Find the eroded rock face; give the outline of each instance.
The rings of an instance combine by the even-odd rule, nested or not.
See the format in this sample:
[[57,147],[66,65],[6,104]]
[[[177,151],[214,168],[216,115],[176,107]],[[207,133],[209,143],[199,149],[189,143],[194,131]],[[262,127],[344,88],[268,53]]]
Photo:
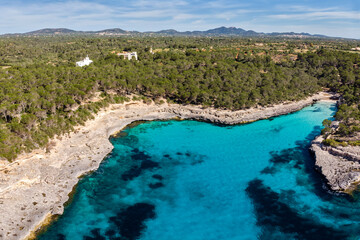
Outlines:
[[[259,120],[296,111],[308,105],[312,104],[314,99],[320,99],[328,96],[322,93],[297,102],[276,105],[266,108],[256,108],[247,110],[235,111],[219,110],[211,108],[204,109],[200,106],[184,106],[173,104],[164,104],[160,105],[137,102],[122,104],[116,104],[98,113],[95,119],[87,122],[84,126],[77,128],[75,132],[55,140],[52,151],[38,150],[20,157],[13,163],[4,162],[0,167],[0,239],[8,240],[23,239],[29,236],[30,232],[36,230],[50,215],[62,214],[64,209],[63,205],[69,199],[69,195],[81,176],[98,168],[100,163],[113,148],[109,140],[110,135],[114,134],[132,122],[142,120],[153,120],[170,119],[178,117],[186,119],[195,119],[224,124],[235,124]],[[345,174],[341,184],[345,186],[349,178],[353,180],[354,176]],[[331,168],[326,172],[332,172]],[[338,164],[334,160],[334,165]]]
[[267,107],[263,107],[253,108],[246,110],[232,111],[226,110],[222,110],[211,108],[204,109],[198,106],[194,106],[190,105],[188,106],[176,105],[174,104],[163,110],[185,119],[195,119],[208,121],[216,123],[225,124],[229,125],[250,122],[262,119],[266,119],[272,117],[286,114],[297,111],[315,102],[314,101],[323,99],[329,96],[325,93],[321,93],[297,102],[284,103]]
[[320,136],[313,141],[310,149],[314,152],[315,156],[315,168],[324,175],[330,188],[335,191],[342,191],[346,192],[352,189],[354,184],[360,181],[360,155],[357,155],[360,151],[359,147],[344,147],[334,148],[329,146],[325,146],[321,143],[324,137]]

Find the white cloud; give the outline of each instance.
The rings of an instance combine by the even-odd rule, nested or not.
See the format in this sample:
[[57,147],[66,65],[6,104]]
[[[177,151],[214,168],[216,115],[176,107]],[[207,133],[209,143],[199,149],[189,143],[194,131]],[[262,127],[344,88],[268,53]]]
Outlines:
[[139,0],[131,3],[130,3],[133,7],[140,8],[172,8],[182,6],[186,6],[190,4],[186,1],[174,1],[150,0]]
[[290,12],[317,12],[339,10],[339,8],[337,7],[318,8],[308,7],[310,6],[296,5],[276,5],[275,8],[276,10]]
[[195,14],[189,14],[183,13],[185,14],[178,14],[174,16],[173,15],[173,20],[185,20],[194,19],[198,19],[199,17],[199,15]]
[[234,9],[245,8],[250,6],[250,4],[241,3],[237,1],[232,1],[220,0],[216,0],[214,1],[210,1],[203,5],[198,7],[206,8],[217,9],[217,10],[228,9]]
[[360,20],[360,12],[354,11],[320,11],[318,12],[311,12],[292,14],[285,14],[269,15],[270,18],[281,19],[306,20],[310,20],[331,19],[343,19],[356,20]]

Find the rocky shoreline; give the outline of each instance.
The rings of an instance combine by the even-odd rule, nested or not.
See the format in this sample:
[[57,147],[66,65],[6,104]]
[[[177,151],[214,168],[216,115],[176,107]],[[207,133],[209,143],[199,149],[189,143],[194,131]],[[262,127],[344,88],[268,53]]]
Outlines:
[[0,163],[0,207],[2,215],[0,219],[0,239],[9,240],[34,238],[36,230],[53,215],[62,214],[64,209],[64,205],[68,200],[71,192],[81,176],[97,169],[104,158],[112,151],[113,147],[109,140],[110,136],[116,133],[134,121],[145,120],[162,120],[175,118],[200,120],[222,124],[235,124],[244,123],[286,114],[297,111],[317,100],[329,99],[329,94],[321,92],[304,100],[280,104],[269,107],[263,107],[237,111],[220,110],[212,108],[203,108],[199,106],[168,104],[158,105],[154,103],[146,104],[139,102],[133,102],[121,104],[115,104],[98,113],[95,119],[86,122],[85,126],[77,127],[74,132],[57,138],[52,141],[52,149],[48,151],[42,149],[20,156],[16,161],[9,163],[4,161]]
[[330,189],[334,191],[341,192],[350,193],[357,188],[357,186],[360,182],[360,147],[353,146],[341,147],[342,146],[336,147],[326,146],[321,142],[324,140],[323,136],[318,136],[314,141],[313,139],[310,149],[315,155],[315,169],[319,171],[325,178]]

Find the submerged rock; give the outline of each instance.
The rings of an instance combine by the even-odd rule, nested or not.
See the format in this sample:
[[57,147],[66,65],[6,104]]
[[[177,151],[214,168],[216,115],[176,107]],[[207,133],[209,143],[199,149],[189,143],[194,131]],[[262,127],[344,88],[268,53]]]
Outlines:
[[[275,231],[274,229],[281,229],[281,231],[289,236],[294,236],[290,239],[333,239],[347,239],[348,237],[345,231],[333,228],[325,225],[310,216],[304,216],[285,202],[283,202],[282,196],[267,186],[259,179],[254,179],[248,183],[248,187],[245,189],[247,194],[253,203],[257,220],[257,225],[262,228],[262,231],[259,239],[285,239],[272,236]],[[291,195],[291,191],[286,194]]]
[[116,228],[122,237],[121,239],[133,240],[138,239],[142,232],[145,227],[144,220],[151,219],[155,217],[155,206],[151,204],[145,203],[136,203],[136,204],[127,208],[120,212],[115,216],[110,218],[110,222],[114,224]]

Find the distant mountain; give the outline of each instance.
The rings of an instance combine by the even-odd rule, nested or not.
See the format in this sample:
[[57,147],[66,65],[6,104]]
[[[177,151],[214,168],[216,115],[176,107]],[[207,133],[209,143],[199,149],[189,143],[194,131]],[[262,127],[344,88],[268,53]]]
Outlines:
[[[128,34],[132,34],[139,33],[135,31],[131,32],[118,28],[108,29],[97,31],[77,31],[65,28],[46,28],[44,29],[38,30],[25,33],[21,34],[15,34],[16,35],[52,35],[56,34],[69,35],[77,35],[75,34],[82,35],[90,35],[94,34],[101,35],[109,35]],[[14,34],[10,34],[13,35],[15,35]]]
[[251,30],[247,31],[241,28],[231,27],[228,28],[224,27],[218,27],[220,28],[211,29],[204,32],[207,34],[224,35],[237,35],[248,36],[252,36],[263,35],[262,33],[258,33],[254,31]]
[[122,30],[124,29],[117,28],[113,28],[111,29],[107,29],[99,31],[96,32],[98,33],[102,33],[100,32],[109,33],[119,33],[124,34],[128,32],[129,31]]
[[144,33],[147,34],[151,34],[170,35],[195,36],[225,36],[229,35],[238,36],[252,36],[263,35],[265,34],[260,34],[253,31],[247,31],[243,29],[239,28],[232,27],[226,28],[228,27],[220,27],[218,28],[212,29],[204,31],[192,31],[180,32],[173,29],[163,30],[155,32],[151,31],[147,32]]
[[218,28],[212,29],[204,31],[192,31],[180,32],[173,29],[163,30],[155,32],[146,32],[143,34],[150,34],[154,35],[155,34],[173,36],[231,36],[254,37],[279,37],[300,38],[329,38],[324,35],[314,35],[307,33],[300,33],[288,32],[280,33],[276,32],[272,33],[268,33],[256,32],[252,30],[245,30],[241,28],[231,27],[220,27]]
[[180,32],[176,30],[172,29],[157,31],[137,32],[139,31],[128,31],[118,28],[107,29],[98,31],[77,31],[69,29],[63,28],[48,28],[29,32],[25,33],[13,34],[5,34],[8,35],[31,35],[35,36],[44,35],[149,35],[172,36],[230,36],[253,37],[277,37],[300,38],[330,38],[324,35],[314,35],[307,33],[300,33],[288,32],[280,33],[276,32],[270,33],[261,33],[250,30],[245,30],[241,28],[231,27],[218,27],[220,28],[211,29],[204,31],[190,31]]
[[28,35],[36,35],[59,34],[70,34],[78,32],[70,29],[64,28],[46,28],[44,29],[38,30],[25,33],[23,34]]
[[163,30],[155,32],[145,32],[148,33],[152,33],[163,34],[174,35],[178,35],[183,33],[177,31],[173,29],[166,29],[168,30]]
[[140,32],[134,31],[128,31],[118,28],[115,28],[111,29],[107,29],[99,31],[91,32],[87,31],[89,32],[84,32],[85,34],[88,33],[93,33],[103,35],[117,35],[122,34],[120,35],[126,34],[124,35],[129,34],[137,34]]
[[268,36],[275,36],[292,37],[300,37],[298,38],[306,37],[310,37],[325,38],[329,38],[328,36],[317,34],[312,35],[312,34],[307,33],[303,33],[287,32],[278,33],[280,32],[274,32],[272,33],[267,33]]

